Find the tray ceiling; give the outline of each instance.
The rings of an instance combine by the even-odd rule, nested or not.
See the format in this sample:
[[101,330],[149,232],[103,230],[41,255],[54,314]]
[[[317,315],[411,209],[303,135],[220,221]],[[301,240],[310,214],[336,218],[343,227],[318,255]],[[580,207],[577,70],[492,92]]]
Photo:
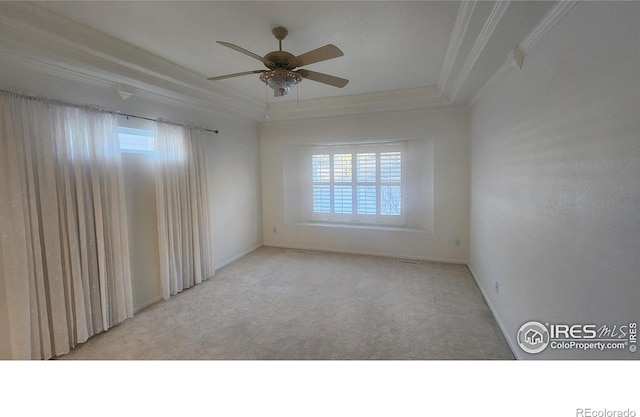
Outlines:
[[[280,117],[300,117],[384,110],[466,104],[498,69],[509,55],[549,12],[556,2],[498,2],[366,1],[344,2],[331,1],[271,2],[216,1],[120,2],[48,2],[0,2],[1,33],[0,54],[39,62],[43,68],[58,67],[60,73],[83,74],[128,88],[134,93],[144,91],[158,95],[178,95],[182,101],[192,99],[197,106],[215,106],[216,98],[224,98],[227,109],[217,109],[256,119],[261,118],[266,99]],[[344,57],[310,65],[305,68],[349,79],[349,84],[341,89],[305,80],[287,96],[275,99],[256,75],[217,81],[206,81],[206,77],[264,68],[260,62],[217,44],[217,40],[229,41],[262,56],[279,46],[270,30],[277,25],[290,30],[282,48],[297,55],[332,42],[344,52]]]

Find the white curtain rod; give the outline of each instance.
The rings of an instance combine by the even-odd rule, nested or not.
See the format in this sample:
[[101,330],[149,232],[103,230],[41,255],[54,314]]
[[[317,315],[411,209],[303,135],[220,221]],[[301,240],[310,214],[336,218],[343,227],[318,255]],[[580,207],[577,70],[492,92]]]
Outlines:
[[211,129],[203,127],[190,125],[182,123],[165,120],[160,118],[156,119],[130,114],[128,114],[117,111],[110,110],[90,105],[82,105],[51,98],[45,98],[33,95],[28,95],[5,90],[0,90],[0,93],[10,95],[18,96],[26,99],[33,100],[75,108],[83,109],[98,112],[113,114],[129,118],[131,117],[156,122],[160,122],[190,128],[198,129],[217,134],[220,132],[216,129]]

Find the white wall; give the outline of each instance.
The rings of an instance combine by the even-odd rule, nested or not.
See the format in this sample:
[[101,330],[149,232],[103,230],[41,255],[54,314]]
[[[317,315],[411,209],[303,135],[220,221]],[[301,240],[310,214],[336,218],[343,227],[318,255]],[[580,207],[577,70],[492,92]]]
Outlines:
[[[264,244],[270,246],[289,247],[423,259],[427,259],[466,263],[468,258],[469,156],[469,118],[466,109],[455,108],[446,110],[430,110],[386,113],[290,122],[269,122],[261,125],[260,132],[263,202],[263,228]],[[350,228],[339,226],[301,224],[285,218],[285,200],[286,196],[284,166],[287,147],[294,144],[310,144],[379,141],[385,140],[421,140],[427,144],[420,148],[433,150],[433,155],[425,155],[431,176],[433,207],[424,215],[432,217],[415,223],[425,225],[406,230]],[[456,247],[455,242],[460,239],[461,247]]]
[[208,180],[214,241],[214,262],[217,269],[227,264],[262,245],[261,189],[260,154],[257,128],[253,126],[247,126],[224,132],[219,135],[212,135],[210,144],[207,148]]
[[[517,329],[529,319],[549,323],[625,325],[640,318],[640,70],[640,3],[579,2],[544,37],[526,57],[522,70],[513,70],[476,102],[472,109],[471,256],[470,266],[516,354],[524,358],[638,358],[626,352],[545,351],[537,355],[526,354],[515,345]],[[493,287],[499,281],[499,294]]]

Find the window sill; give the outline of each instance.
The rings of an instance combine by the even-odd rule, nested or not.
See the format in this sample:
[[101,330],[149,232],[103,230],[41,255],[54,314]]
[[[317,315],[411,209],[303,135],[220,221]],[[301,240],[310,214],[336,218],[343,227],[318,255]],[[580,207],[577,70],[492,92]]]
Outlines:
[[423,233],[428,231],[427,230],[421,229],[411,228],[399,225],[383,225],[344,223],[322,222],[297,222],[289,224],[296,226],[305,226],[329,228],[341,228],[354,229],[373,230],[388,231],[411,232],[419,232]]

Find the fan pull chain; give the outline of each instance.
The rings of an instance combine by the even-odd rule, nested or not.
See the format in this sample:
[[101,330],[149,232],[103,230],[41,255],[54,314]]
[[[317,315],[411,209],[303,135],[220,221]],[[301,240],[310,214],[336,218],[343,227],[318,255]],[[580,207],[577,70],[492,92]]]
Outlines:
[[269,119],[269,101],[268,86],[269,85],[265,84],[265,88],[266,106],[266,110],[265,119]]
[[299,83],[297,83],[296,86],[296,111],[298,112],[300,111],[299,102]]

